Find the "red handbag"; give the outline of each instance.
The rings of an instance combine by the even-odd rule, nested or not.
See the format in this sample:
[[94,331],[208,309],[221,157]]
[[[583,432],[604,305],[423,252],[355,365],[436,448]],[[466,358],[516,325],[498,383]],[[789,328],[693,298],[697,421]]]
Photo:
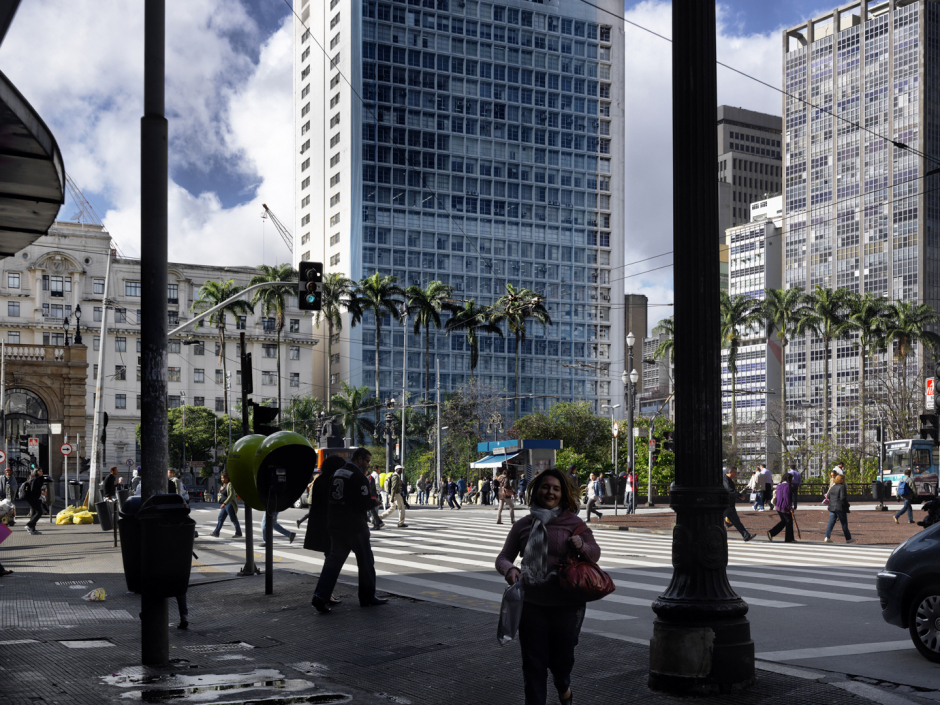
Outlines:
[[[558,572],[558,578],[561,588],[581,600],[587,602],[599,600],[615,591],[616,587],[611,577],[593,561],[581,554],[569,554],[560,565]],[[576,536],[589,529],[583,522],[571,535]]]

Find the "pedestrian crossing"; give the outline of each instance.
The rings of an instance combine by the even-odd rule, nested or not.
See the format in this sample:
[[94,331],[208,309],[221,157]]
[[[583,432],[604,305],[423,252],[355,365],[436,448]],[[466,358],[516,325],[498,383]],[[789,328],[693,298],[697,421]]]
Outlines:
[[[505,583],[493,566],[511,527],[508,521],[501,525],[495,524],[495,514],[481,509],[463,512],[427,510],[408,512],[406,529],[389,524],[372,535],[372,546],[380,589],[484,611],[498,611]],[[877,603],[875,576],[891,553],[890,548],[807,543],[787,544],[756,541],[745,543],[730,535],[728,577],[733,589],[752,606],[772,610],[855,603]],[[650,618],[650,603],[666,589],[672,575],[671,536],[597,529],[593,534],[601,548],[600,566],[610,573],[618,588],[613,594],[588,606],[586,618],[601,628],[603,623]],[[323,564],[323,556],[302,549],[302,536],[292,545],[276,535],[274,553],[280,564],[317,574]],[[214,529],[214,512],[194,513],[207,532],[200,535],[199,544],[227,551],[243,551],[243,540],[228,540],[235,531],[226,524],[220,540],[205,536]],[[354,579],[356,575],[355,557],[351,555],[342,573]],[[260,536],[260,520],[254,522],[256,541]]]

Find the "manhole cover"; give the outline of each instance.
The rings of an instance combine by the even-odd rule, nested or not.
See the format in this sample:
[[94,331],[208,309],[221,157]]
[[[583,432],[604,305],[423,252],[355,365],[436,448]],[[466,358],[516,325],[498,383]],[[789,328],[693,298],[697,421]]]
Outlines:
[[185,649],[195,653],[214,653],[234,651],[249,650],[256,648],[250,644],[242,642],[232,642],[223,644],[186,646]]
[[63,581],[55,582],[55,585],[60,586],[81,586],[88,585],[92,584],[93,580],[75,580],[73,581]]
[[59,643],[68,648],[75,649],[103,648],[116,646],[106,638],[101,638],[99,639],[73,640],[60,640]]

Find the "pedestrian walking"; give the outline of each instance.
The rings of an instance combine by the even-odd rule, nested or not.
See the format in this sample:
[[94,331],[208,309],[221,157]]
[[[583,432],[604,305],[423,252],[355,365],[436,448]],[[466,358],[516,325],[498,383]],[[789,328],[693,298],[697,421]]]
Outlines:
[[427,501],[427,482],[424,475],[421,475],[417,482],[417,488],[418,492],[417,497],[417,501],[419,505],[424,505]]
[[465,500],[465,496],[467,492],[467,481],[463,478],[459,478],[456,483],[457,487],[457,495],[458,495],[460,504],[463,504]]
[[752,508],[756,511],[765,511],[764,500],[765,478],[760,468],[754,471],[748,486],[751,491]]
[[499,478],[499,503],[497,513],[497,524],[502,524],[501,518],[504,507],[509,507],[511,523],[515,524],[514,511],[514,494],[510,479],[505,472]]
[[237,516],[237,511],[238,507],[236,494],[232,486],[227,473],[223,472],[221,475],[221,486],[217,498],[221,505],[216,529],[211,535],[219,538],[221,529],[227,516],[231,521],[234,526],[236,532],[233,537],[238,538],[242,537],[242,531]]
[[105,498],[111,500],[115,499],[119,480],[118,475],[118,469],[116,466],[112,466],[108,475],[103,482],[102,490]]
[[459,485],[450,476],[445,483],[445,490],[447,494],[447,498],[448,506],[452,509],[460,509],[461,505],[458,499]]
[[482,481],[481,490],[482,501],[482,505],[490,505],[491,503],[490,496],[491,498],[491,491],[492,485],[490,480],[491,479],[487,478]]
[[828,500],[829,518],[824,542],[832,544],[831,533],[838,518],[840,523],[847,543],[854,543],[858,540],[852,538],[848,527],[847,516],[849,505],[845,483],[845,477],[834,470],[830,474],[832,483],[826,495]]
[[779,522],[767,532],[768,541],[773,541],[773,539],[780,531],[785,529],[785,542],[795,542],[793,531],[793,520],[792,513],[790,475],[786,472],[781,473],[781,481],[777,486],[774,506],[780,518]]
[[897,491],[898,497],[904,501],[902,508],[892,517],[897,525],[900,516],[907,512],[908,516],[908,523],[913,524],[914,522],[912,507],[912,501],[914,494],[912,484],[912,470],[908,467],[904,472],[905,477],[900,480],[898,484]]
[[[296,537],[296,532],[292,532],[286,529],[278,523],[277,518],[279,513],[275,512],[271,516],[273,522],[272,526],[272,530],[284,536],[289,539],[289,543],[293,543]],[[266,538],[266,527],[268,519],[268,512],[264,511],[262,516],[261,533],[261,544],[262,546],[266,545],[265,536]]]
[[380,501],[376,483],[379,476],[377,472],[373,471],[373,473],[365,475],[366,480],[369,490],[369,495],[375,502],[369,507],[369,515],[372,521],[373,530],[379,530],[385,525],[378,513],[377,508]]
[[12,473],[12,468],[8,467],[4,469],[4,473],[0,480],[0,501],[8,500],[11,504],[8,525],[15,526],[15,507],[12,506],[17,497],[18,484]]
[[521,506],[526,503],[526,490],[528,483],[528,477],[523,476],[520,481],[519,485],[518,496],[518,500]]
[[[562,705],[572,704],[571,673],[574,663],[574,654],[585,613],[585,604],[576,594],[563,591],[556,577],[560,566],[572,550],[595,562],[600,558],[600,549],[591,532],[578,517],[577,487],[557,469],[546,469],[532,480],[527,495],[530,507],[529,514],[513,526],[496,561],[496,568],[511,586],[518,580],[523,580],[524,596],[519,632],[526,705],[545,705],[547,698],[547,677],[549,669]],[[515,557],[522,555],[522,571],[514,565]],[[572,535],[583,526],[584,531],[577,536]]]
[[[345,460],[340,456],[336,455],[326,458],[320,471],[314,478],[314,482],[310,495],[310,517],[303,545],[304,549],[323,553],[324,558],[328,557],[331,547],[331,542],[328,525],[328,518],[329,496],[332,490],[333,474],[345,465]],[[328,604],[333,605],[342,603],[332,593]]]
[[626,476],[625,498],[624,500],[627,513],[631,514],[636,513],[636,483],[635,474],[632,468],[629,468]]
[[760,506],[764,507],[768,504],[773,505],[773,500],[774,482],[772,472],[768,469],[764,463],[761,463],[760,470],[764,480],[763,500]]
[[598,480],[594,473],[590,473],[587,488],[587,510],[586,523],[591,523],[591,512],[595,513],[599,517],[603,517],[602,513],[596,509],[596,505],[599,501],[598,492],[601,491]]
[[25,483],[26,487],[19,490],[24,493],[22,497],[28,504],[31,511],[29,519],[26,525],[26,532],[33,535],[42,533],[34,528],[43,514],[42,510],[41,497],[45,482],[44,475],[44,471],[41,467],[37,467],[30,475]]
[[397,508],[399,512],[398,528],[403,528],[407,526],[405,523],[405,505],[401,490],[403,483],[402,476],[404,469],[402,465],[395,465],[395,471],[388,476],[387,481],[391,500],[389,509],[382,514],[380,519],[384,519],[388,516]]
[[788,472],[791,478],[791,486],[792,490],[791,497],[792,507],[793,511],[796,511],[798,504],[798,495],[800,487],[802,483],[802,474],[796,469],[795,465],[792,464],[788,466]]
[[378,487],[380,494],[383,510],[388,508],[389,504],[388,500],[387,481],[390,473],[382,472],[379,475],[379,480]]
[[729,493],[729,505],[724,514],[727,521],[738,530],[745,542],[750,541],[754,536],[743,525],[737,513],[735,503],[740,497],[740,493],[737,488],[736,483],[738,472],[738,467],[731,467],[724,476],[723,480],[725,488]]
[[568,469],[568,479],[572,484],[572,485],[577,491],[579,501],[580,503],[580,484],[577,467],[573,464],[571,464]]
[[321,613],[330,613],[329,598],[333,591],[340,572],[350,552],[355,553],[359,575],[359,585],[358,592],[360,605],[366,607],[386,604],[389,600],[376,597],[376,576],[366,513],[376,502],[371,496],[365,476],[371,460],[371,454],[367,449],[360,447],[353,453],[352,460],[334,472],[328,502],[328,527],[331,543],[330,552],[324,564],[312,598],[312,605]]

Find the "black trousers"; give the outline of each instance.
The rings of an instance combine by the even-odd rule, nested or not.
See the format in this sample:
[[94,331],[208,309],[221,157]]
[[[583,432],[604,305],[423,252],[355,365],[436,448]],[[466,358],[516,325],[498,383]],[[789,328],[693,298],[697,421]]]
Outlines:
[[780,531],[785,529],[785,542],[794,542],[793,520],[791,513],[778,512],[780,520],[769,532],[771,536],[776,536]]
[[42,506],[40,500],[27,500],[31,510],[29,521],[27,523],[27,527],[31,529],[35,529],[35,527],[42,515]]
[[485,505],[489,505],[490,503],[490,493],[488,492],[482,492],[482,504]]
[[525,705],[545,705],[547,698],[547,671],[551,671],[554,685],[560,696],[565,693],[570,685],[570,678],[574,663],[574,651],[577,644],[585,612],[585,605],[544,607],[524,601],[519,629],[525,696]]
[[373,555],[371,550],[369,529],[367,528],[359,533],[351,534],[342,531],[330,530],[331,550],[324,563],[314,594],[326,601],[330,599],[342,568],[351,551],[356,556],[359,578],[359,600],[361,605],[367,603],[375,597],[376,585],[376,575]]
[[728,507],[725,513],[725,516],[740,533],[742,537],[746,537],[749,535],[742,523],[734,505]]

